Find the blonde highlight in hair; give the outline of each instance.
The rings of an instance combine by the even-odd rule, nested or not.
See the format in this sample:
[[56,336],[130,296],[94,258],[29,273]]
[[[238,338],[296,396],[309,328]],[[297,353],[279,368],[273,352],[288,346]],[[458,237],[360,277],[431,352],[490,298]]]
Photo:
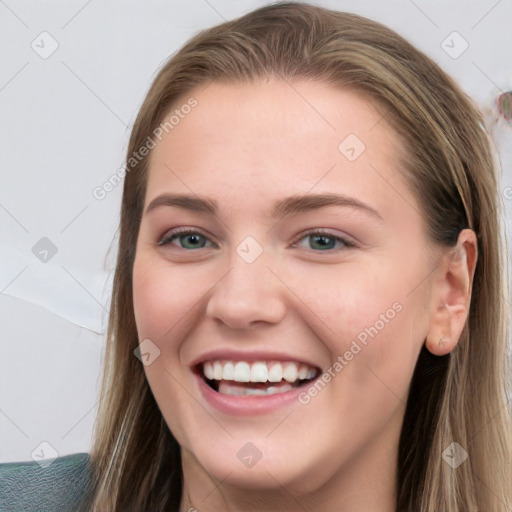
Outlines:
[[[215,81],[244,83],[273,78],[287,81],[312,80],[355,91],[377,106],[385,119],[405,143],[398,167],[419,200],[429,239],[437,245],[454,246],[461,228],[472,228],[477,236],[479,257],[475,271],[470,312],[460,340],[451,354],[438,358],[422,348],[411,383],[397,457],[398,473],[397,512],[503,512],[512,510],[512,476],[510,388],[511,364],[507,350],[508,322],[506,304],[508,276],[498,189],[498,162],[493,159],[490,140],[476,105],[434,62],[393,31],[380,24],[360,16],[300,3],[279,3],[263,7],[237,19],[203,31],[187,42],[164,66],[157,75],[138,114],[130,137],[127,158],[144,145],[169,109],[196,87]],[[91,458],[94,479],[86,509],[97,511],[177,511],[183,494],[180,450],[154,399],[139,360],[132,354],[138,345],[132,294],[132,271],[148,171],[148,156],[126,175],[121,210],[118,251],[112,297],[100,403]],[[441,459],[444,450],[455,440],[468,451],[469,459],[455,470]]]

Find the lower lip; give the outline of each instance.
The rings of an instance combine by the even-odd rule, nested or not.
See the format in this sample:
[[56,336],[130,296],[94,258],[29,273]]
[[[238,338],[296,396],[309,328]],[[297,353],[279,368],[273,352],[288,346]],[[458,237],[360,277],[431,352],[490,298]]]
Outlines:
[[269,413],[276,410],[298,402],[298,396],[302,393],[307,392],[308,388],[316,383],[316,378],[307,384],[290,390],[285,392],[268,395],[254,395],[242,396],[222,394],[212,389],[203,379],[200,375],[195,374],[201,393],[207,402],[221,412],[234,416],[243,416],[258,415],[264,413]]

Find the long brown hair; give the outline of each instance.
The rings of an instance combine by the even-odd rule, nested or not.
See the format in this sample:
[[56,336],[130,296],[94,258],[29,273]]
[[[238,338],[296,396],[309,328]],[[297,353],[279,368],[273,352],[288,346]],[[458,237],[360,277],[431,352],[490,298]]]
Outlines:
[[[377,106],[403,141],[407,154],[399,166],[420,203],[431,241],[442,246],[453,246],[461,229],[467,226],[476,232],[479,256],[474,276],[472,300],[468,320],[458,344],[450,354],[438,358],[422,347],[410,388],[397,456],[398,472],[397,511],[446,512],[503,512],[512,510],[511,413],[509,403],[510,360],[507,355],[508,320],[505,305],[508,296],[502,213],[498,192],[498,167],[478,108],[456,83],[430,59],[389,28],[363,17],[300,3],[280,3],[262,7],[239,18],[203,31],[191,39],[164,65],[151,86],[134,125],[129,143],[121,211],[118,252],[108,330],[101,398],[91,457],[94,479],[89,510],[114,511],[151,511],[178,510],[182,495],[181,452],[152,395],[141,362],[133,355],[138,343],[132,296],[132,271],[148,171],[148,157],[132,161],[133,155],[144,146],[169,110],[196,87],[216,80],[231,83],[249,82],[271,76],[286,80],[315,80],[357,92]],[[442,459],[443,452],[454,440],[468,452],[469,459],[455,470]]]

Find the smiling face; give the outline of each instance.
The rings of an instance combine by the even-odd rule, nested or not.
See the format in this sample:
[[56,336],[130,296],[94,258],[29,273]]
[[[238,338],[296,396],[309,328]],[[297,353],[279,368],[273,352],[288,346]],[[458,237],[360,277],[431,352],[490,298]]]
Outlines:
[[[373,106],[358,95],[317,82],[262,82],[237,86],[217,83],[190,92],[198,104],[152,150],[146,196],[133,269],[134,307],[139,340],[150,339],[161,354],[143,369],[166,422],[182,448],[185,479],[212,479],[248,489],[286,489],[291,493],[307,493],[342,481],[393,482],[399,435],[414,365],[429,328],[428,311],[430,280],[429,248],[417,201],[398,172],[401,143]],[[371,493],[366,485],[358,492]]]

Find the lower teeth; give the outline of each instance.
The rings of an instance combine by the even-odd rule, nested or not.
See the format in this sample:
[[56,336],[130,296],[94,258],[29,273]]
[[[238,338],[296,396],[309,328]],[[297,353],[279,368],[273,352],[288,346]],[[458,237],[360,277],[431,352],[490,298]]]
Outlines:
[[270,386],[266,388],[252,388],[241,385],[236,385],[228,384],[225,382],[220,382],[218,392],[222,394],[240,396],[268,395],[269,395],[287,392],[294,387],[290,384],[283,384],[278,387]]

